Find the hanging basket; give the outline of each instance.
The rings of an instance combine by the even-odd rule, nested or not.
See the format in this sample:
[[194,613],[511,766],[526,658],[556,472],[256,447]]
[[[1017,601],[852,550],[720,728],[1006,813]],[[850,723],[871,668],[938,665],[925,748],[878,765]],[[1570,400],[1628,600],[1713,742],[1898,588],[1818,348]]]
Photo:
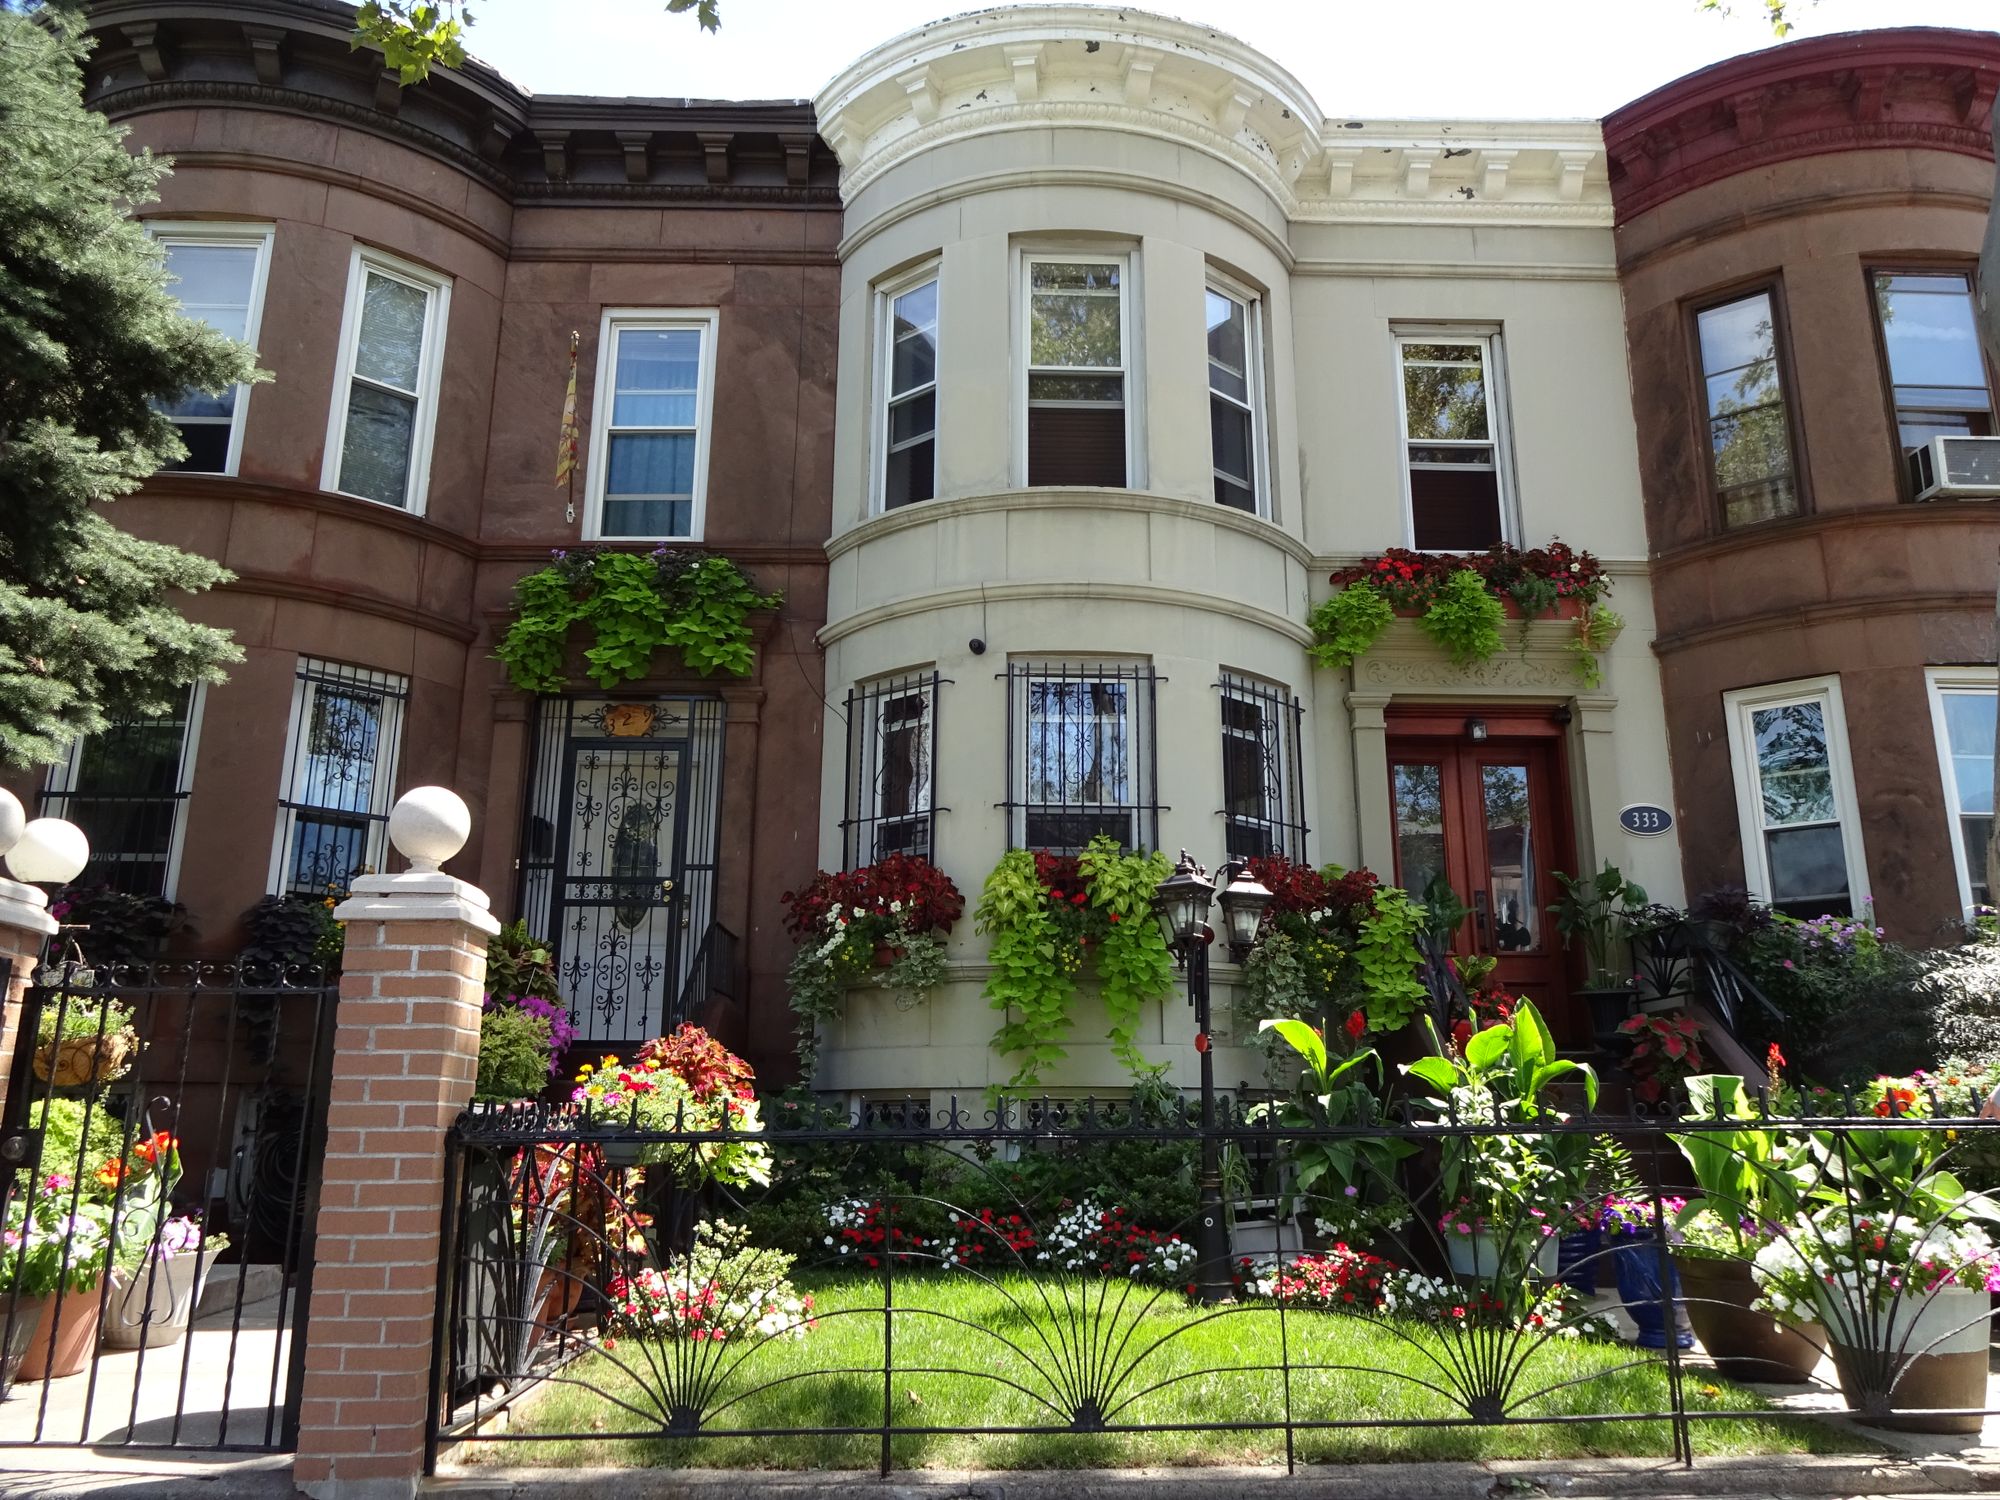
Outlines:
[[141,1045],[135,1030],[129,1026],[100,1036],[81,1036],[57,1039],[39,1046],[34,1055],[33,1067],[37,1078],[53,1087],[97,1086],[115,1080],[129,1070],[138,1055]]

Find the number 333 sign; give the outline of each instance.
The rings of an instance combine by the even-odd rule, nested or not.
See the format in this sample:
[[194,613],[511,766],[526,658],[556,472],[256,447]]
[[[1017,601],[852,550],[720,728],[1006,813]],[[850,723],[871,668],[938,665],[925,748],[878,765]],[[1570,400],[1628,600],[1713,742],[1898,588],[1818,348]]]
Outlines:
[[1623,807],[1618,814],[1622,829],[1631,834],[1646,837],[1663,835],[1675,825],[1673,815],[1667,808],[1651,804],[1639,803]]

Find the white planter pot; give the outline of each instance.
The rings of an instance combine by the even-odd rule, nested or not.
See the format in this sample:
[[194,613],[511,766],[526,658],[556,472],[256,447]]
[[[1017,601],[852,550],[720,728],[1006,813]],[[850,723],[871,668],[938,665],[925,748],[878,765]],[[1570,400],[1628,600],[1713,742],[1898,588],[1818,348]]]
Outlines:
[[1280,1221],[1268,1219],[1237,1219],[1230,1228],[1229,1239],[1232,1259],[1243,1257],[1295,1256],[1302,1251],[1302,1242],[1298,1224],[1294,1221]]
[[1819,1292],[1822,1320],[1833,1340],[1850,1348],[1878,1350],[1902,1356],[1985,1353],[1991,1333],[1989,1318],[1991,1298],[1989,1293],[1950,1286],[1929,1295],[1914,1286],[1886,1309],[1870,1314],[1856,1275],[1844,1272]]
[[1533,1267],[1542,1277],[1553,1278],[1558,1270],[1559,1244],[1557,1237],[1541,1237],[1538,1230],[1527,1229],[1510,1238],[1479,1231],[1465,1236],[1449,1231],[1446,1236],[1447,1257],[1452,1271],[1458,1276],[1488,1278],[1498,1275],[1503,1258],[1512,1267],[1519,1266],[1528,1256],[1530,1235],[1540,1242],[1533,1255]]
[[212,1263],[204,1258],[197,1275],[197,1256],[193,1253],[150,1259],[131,1272],[112,1271],[113,1286],[102,1327],[101,1343],[113,1348],[163,1347],[177,1342],[187,1331],[190,1315]]

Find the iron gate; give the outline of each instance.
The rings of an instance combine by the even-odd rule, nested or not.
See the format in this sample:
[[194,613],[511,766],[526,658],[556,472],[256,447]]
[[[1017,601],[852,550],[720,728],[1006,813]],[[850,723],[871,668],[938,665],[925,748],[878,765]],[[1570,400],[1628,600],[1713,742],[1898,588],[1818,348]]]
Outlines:
[[95,969],[69,962],[45,967],[26,997],[0,1140],[0,1202],[6,1237],[0,1257],[0,1343],[9,1398],[0,1402],[0,1446],[42,1444],[255,1451],[289,1451],[296,1441],[337,993],[321,973],[261,964],[170,964]]
[[718,817],[723,740],[723,704],[713,697],[627,699],[546,698],[538,700],[534,760],[522,843],[520,908],[532,932],[546,935],[555,950],[560,989],[584,1044],[627,1044],[656,1034],[666,1027],[714,917]]

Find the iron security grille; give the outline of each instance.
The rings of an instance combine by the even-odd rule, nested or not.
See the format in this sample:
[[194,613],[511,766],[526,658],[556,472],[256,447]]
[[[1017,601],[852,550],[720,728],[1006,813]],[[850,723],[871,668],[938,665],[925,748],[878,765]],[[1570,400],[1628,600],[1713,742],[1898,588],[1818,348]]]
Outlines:
[[51,769],[42,805],[45,814],[75,823],[87,834],[91,857],[79,884],[104,886],[138,896],[170,896],[191,777],[195,689],[182,689],[178,704],[166,714],[120,721],[78,742],[67,759]]
[[704,697],[544,698],[537,702],[534,752],[521,848],[519,909],[531,930],[554,945],[560,989],[583,1043],[628,1043],[657,1035],[681,995],[699,944],[714,920],[724,726],[722,701]]
[[843,868],[852,869],[894,854],[934,858],[937,772],[937,722],[940,676],[932,670],[856,685],[846,698],[847,750],[843,819]]
[[402,722],[408,695],[407,680],[394,674],[309,658],[300,658],[280,810],[280,842],[274,888],[281,893],[321,895],[330,887],[345,888],[354,876],[382,867],[386,827],[397,777]]
[[1158,838],[1157,770],[1155,732],[1158,676],[1150,663],[1089,663],[1013,662],[1002,675],[1008,686],[1008,781],[1006,797],[999,805],[1008,811],[1013,846],[1074,854],[1099,835],[1110,836],[1127,850],[1156,847]]
[[1285,688],[1233,673],[1224,673],[1217,685],[1219,692],[1226,848],[1231,857],[1244,858],[1276,854],[1303,863],[1308,829],[1303,820],[1303,787],[1300,748],[1303,711],[1301,702]]

